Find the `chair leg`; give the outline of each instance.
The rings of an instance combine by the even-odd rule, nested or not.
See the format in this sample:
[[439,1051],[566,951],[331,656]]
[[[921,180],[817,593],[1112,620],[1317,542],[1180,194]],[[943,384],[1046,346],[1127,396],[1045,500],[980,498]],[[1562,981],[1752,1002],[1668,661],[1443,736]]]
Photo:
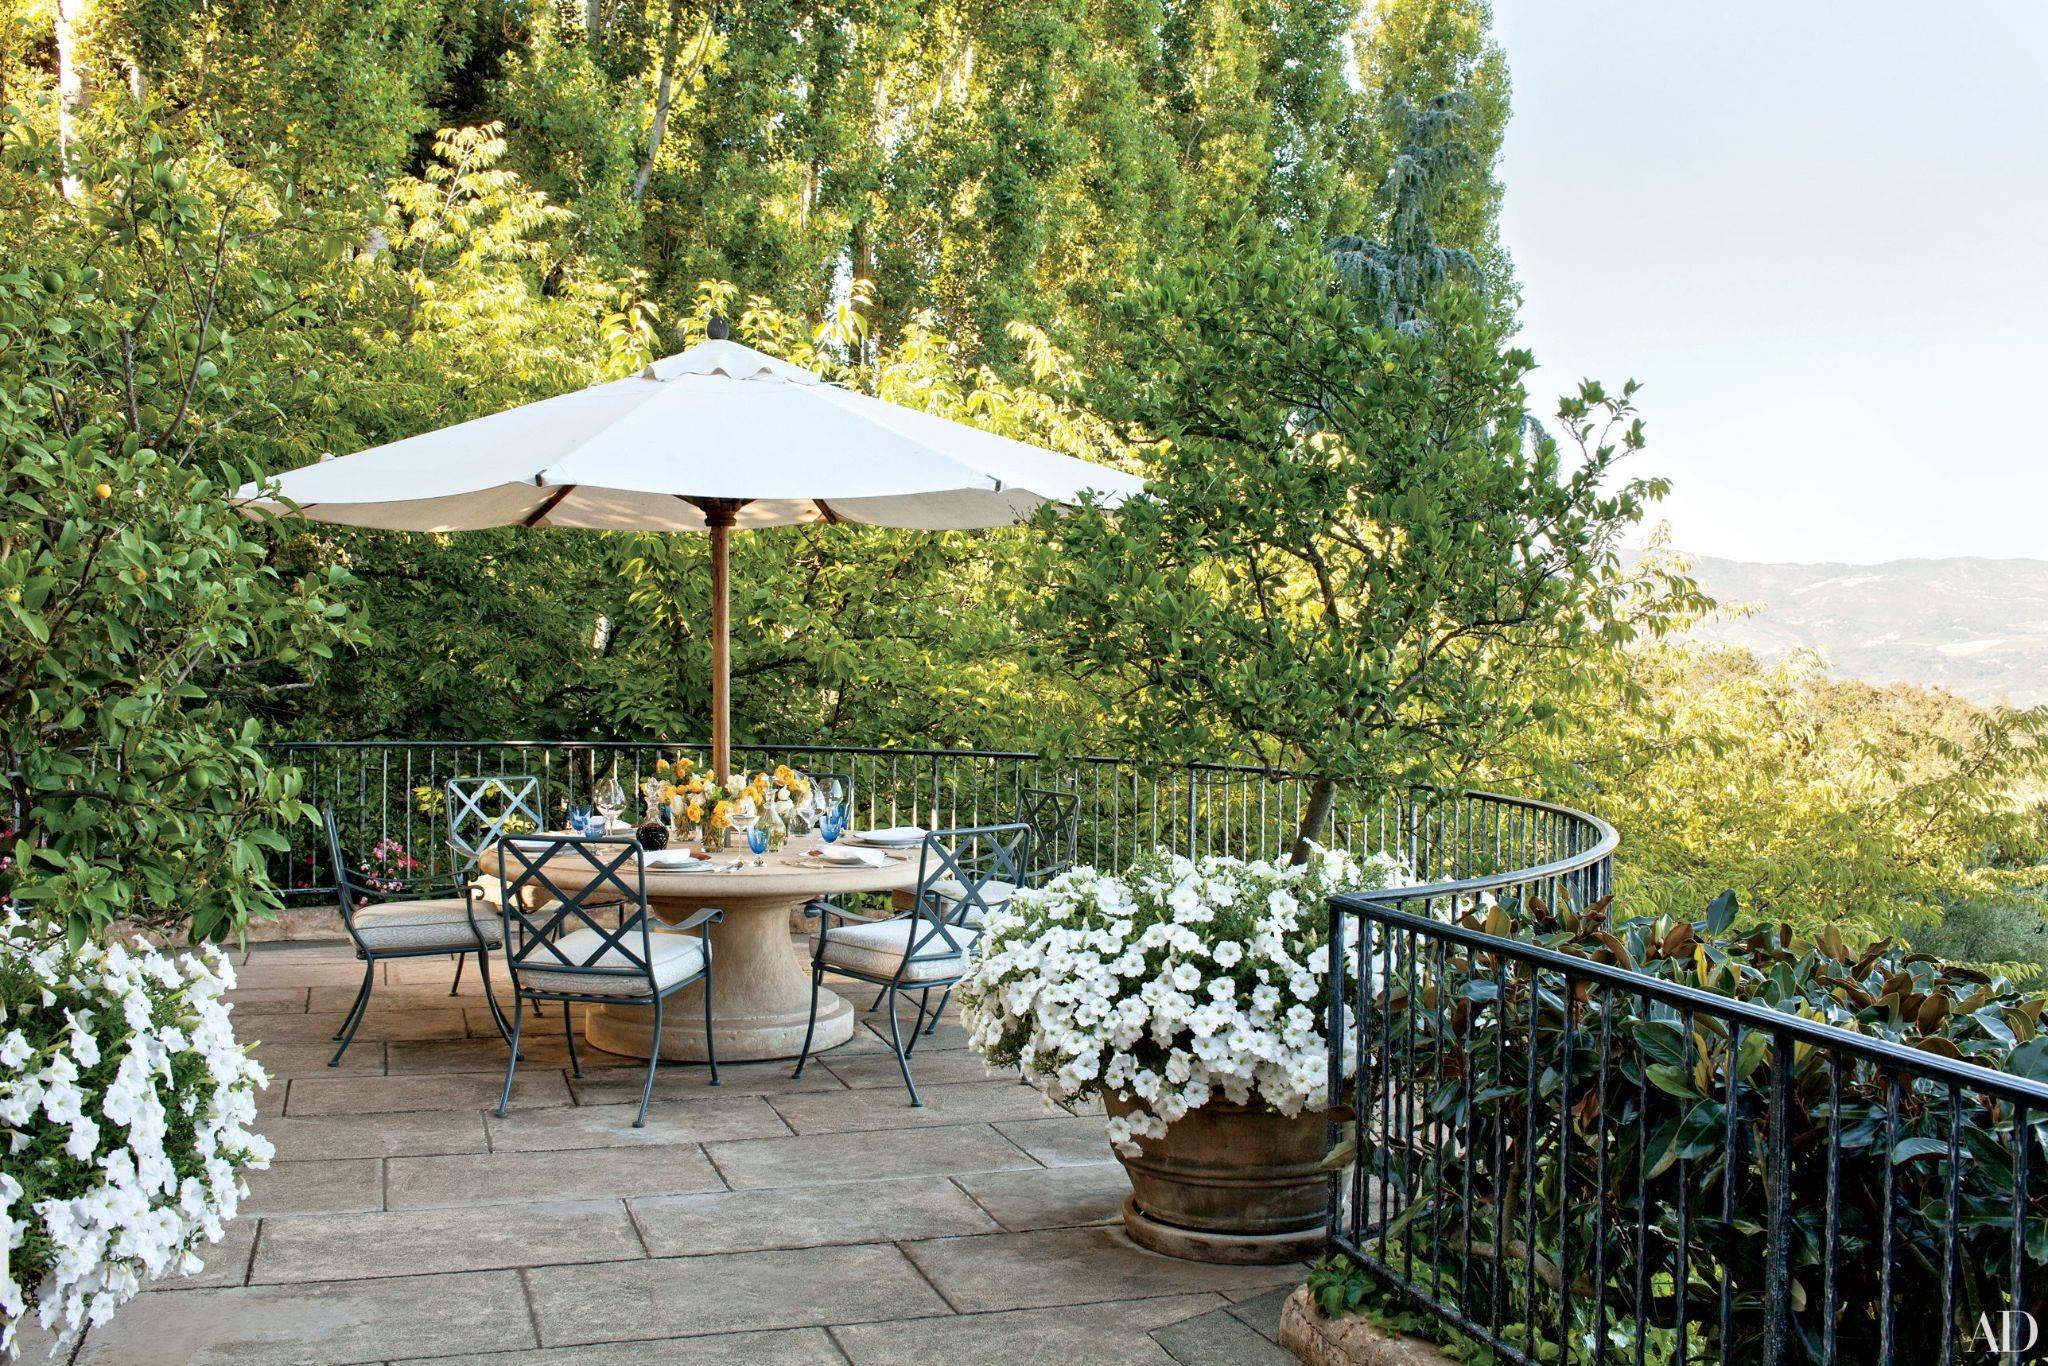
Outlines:
[[720,1086],[717,1067],[715,1040],[713,1025],[713,993],[712,966],[707,959],[703,986],[706,1056],[710,1074],[709,1085]]
[[520,1059],[519,1045],[523,1023],[523,998],[515,989],[513,1021],[506,1076],[499,1106],[496,1113],[501,1119],[506,1116],[517,1064]]
[[662,1029],[663,1000],[658,994],[654,1003],[654,1022],[647,1070],[640,1107],[633,1126],[637,1128],[644,1127],[646,1114],[650,1100],[659,1059]]
[[904,1052],[909,1053],[914,1052],[918,1039],[922,1036],[926,1012],[930,1000],[929,993],[930,989],[926,987],[920,995],[916,1018],[910,1032],[910,1042]]
[[464,966],[467,960],[467,954],[459,953],[455,955],[456,967],[449,993],[451,997],[458,995],[460,982]]
[[501,1035],[510,1044],[510,1031],[501,1009],[495,999],[495,995],[491,985],[488,950],[480,945],[477,951],[479,970],[488,1006]]
[[374,960],[366,968],[365,980],[356,1005],[345,1025],[345,1029],[338,1048],[329,1063],[329,1067],[338,1067],[342,1057],[352,1042],[354,1034],[366,1014],[374,966]]
[[809,1016],[804,1040],[797,1065],[792,1074],[792,1080],[801,1078],[814,1037],[823,970],[822,964],[813,963],[812,984]]
[[330,1037],[335,1040],[341,1039],[348,1029],[356,1014],[362,1010],[369,994],[375,965],[373,960],[366,960],[365,976],[357,995],[336,1031]]
[[567,1002],[561,1002],[564,1031],[573,1075],[580,1079],[582,1075],[576,1051],[573,1028],[567,1009]]
[[889,990],[886,986],[878,991],[877,995],[864,1013],[872,1013],[880,1006],[887,995]]
[[934,1033],[943,1011],[950,998],[953,987],[949,985],[944,989],[937,1009],[933,1011],[929,1022],[925,1027],[924,1034],[928,1037]]
[[921,1108],[922,1104],[908,1066],[908,1054],[902,1042],[899,1030],[899,1017],[896,999],[897,989],[893,984],[884,990],[888,998],[888,1015],[891,1026],[891,1038],[904,1082],[910,1095],[912,1106]]

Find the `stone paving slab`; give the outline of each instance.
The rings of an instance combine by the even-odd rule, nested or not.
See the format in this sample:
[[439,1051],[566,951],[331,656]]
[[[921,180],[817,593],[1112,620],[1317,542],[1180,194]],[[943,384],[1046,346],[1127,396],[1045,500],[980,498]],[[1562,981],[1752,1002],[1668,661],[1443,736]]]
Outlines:
[[[237,989],[224,997],[232,1008],[236,1020],[240,1021],[255,1015],[306,1013],[308,1009],[309,987],[300,986]],[[340,1008],[347,1008],[345,1003]]]
[[713,1335],[481,1355],[466,1355],[438,1359],[434,1366],[607,1366],[611,1363],[669,1363],[673,1366],[844,1366],[845,1358],[825,1329],[804,1328]]
[[[343,1076],[382,1075],[386,1069],[386,1049],[384,1043],[359,1037],[344,1056],[339,1066],[328,1066],[337,1045],[334,1041],[264,1041],[253,1050],[255,1059],[273,1079],[273,1089],[282,1091],[282,1080],[299,1076]],[[262,1039],[260,1016],[252,1029],[247,1021],[237,1026],[238,1036],[246,1042],[251,1038]]]
[[848,1133],[865,1130],[884,1130],[1065,1115],[1032,1090],[1023,1086],[981,1082],[919,1086],[920,1106],[912,1106],[908,1092],[900,1087],[779,1096],[772,1101],[777,1111],[798,1134]]
[[[1017,1080],[1016,1068],[998,1069],[989,1067],[979,1056],[967,1051],[937,1051],[928,1055],[920,1048],[911,1055],[912,1074],[920,1088],[951,1083]],[[818,1060],[847,1086],[855,1089],[876,1088],[902,1090],[903,1084],[894,1054],[886,1051],[843,1055],[836,1051],[818,1056]]]
[[1130,1192],[1130,1182],[1119,1162],[1105,1162],[963,1175],[954,1179],[1002,1228],[1014,1232],[1102,1223],[1121,1219],[1122,1202]]
[[[385,1046],[390,1075],[413,1075],[497,1071],[501,1078],[507,1055],[507,1044],[495,1035],[488,1039],[455,1038],[426,1040],[397,1040]],[[568,1067],[567,1045],[558,1032],[530,1033],[522,1038],[520,1073],[534,1069],[560,1069]],[[578,1054],[587,1072],[594,1067],[623,1065],[633,1061],[579,1046]]]
[[[729,1094],[779,1095],[812,1092],[844,1093],[847,1088],[834,1074],[822,1067],[808,1068],[802,1078],[791,1078],[792,1064],[784,1060],[719,1065],[720,1092]],[[569,1085],[579,1105],[638,1103],[645,1077],[644,1061],[599,1054],[610,1064],[597,1071],[591,1067],[591,1051],[578,1047],[587,1074],[582,1078],[569,1077]],[[702,1064],[664,1062],[657,1068],[654,1089],[655,1100],[687,1100],[696,1098],[708,1084],[708,1068]]]
[[[350,1047],[399,1039],[465,1038],[468,1029],[463,1010],[448,1002],[444,1007],[367,1016]],[[272,1015],[253,1017],[237,1030],[241,1036],[268,1042],[327,1042],[331,1050],[338,1043],[333,1036],[345,1023],[345,1010],[316,1014]]]
[[854,1136],[818,1135],[707,1144],[706,1151],[730,1187],[740,1189],[916,1176],[935,1172],[956,1173],[999,1170],[1035,1166],[1028,1155],[985,1123],[920,1129],[875,1131]]
[[1155,1328],[1217,1311],[1221,1300],[1206,1293],[1069,1308],[970,1314],[908,1322],[838,1327],[833,1335],[856,1366],[1047,1366],[1117,1366],[1152,1363],[1168,1366],[1175,1361],[1150,1335]]
[[522,1267],[538,1259],[560,1263],[601,1262],[643,1257],[644,1250],[622,1201],[611,1200],[330,1215],[309,1215],[266,1221],[250,1274],[251,1284],[409,1276]]
[[[630,1103],[513,1110],[504,1120],[487,1111],[484,1117],[493,1151],[530,1151],[605,1148],[751,1138],[788,1134],[790,1130],[764,1097],[750,1095],[727,1095],[706,1085],[697,1098],[651,1103],[643,1128],[632,1127],[639,1105]],[[520,1093],[515,1081],[514,1097]]]
[[158,1366],[168,1362],[263,1364],[347,1363],[402,1359],[456,1350],[498,1350],[536,1345],[517,1272],[503,1271],[359,1281],[321,1282],[138,1296],[111,1323],[90,1333],[76,1361],[91,1366]]
[[267,1170],[249,1173],[250,1197],[240,1206],[244,1215],[270,1216],[309,1213],[351,1213],[383,1209],[384,1169],[382,1161],[371,1157],[303,1161],[275,1161]]
[[630,1200],[628,1206],[650,1254],[659,1257],[768,1248],[790,1248],[889,1241],[993,1231],[998,1225],[956,1185],[942,1175],[891,1181],[820,1184],[754,1191],[735,1191]]
[[904,1319],[953,1312],[900,1250],[890,1244],[722,1254],[584,1267],[542,1267],[526,1273],[543,1346],[627,1340],[662,1333],[724,1332]]
[[1205,1264],[1162,1256],[1137,1247],[1118,1229],[1093,1227],[949,1238],[905,1244],[904,1250],[954,1307],[969,1312],[1126,1300],[1179,1292],[1299,1283],[1307,1274],[1304,1266],[1248,1267]]
[[385,1163],[385,1208],[398,1210],[529,1202],[538,1199],[575,1200],[723,1191],[724,1184],[698,1144],[664,1144],[566,1153],[555,1151],[480,1153],[430,1157],[393,1157]]
[[1102,1120],[1091,1117],[1051,1117],[997,1121],[995,1127],[1007,1138],[1016,1143],[1038,1162],[1047,1166],[1099,1163],[1115,1159]]
[[[305,1077],[293,1079],[285,1115],[296,1117],[343,1114],[390,1113],[496,1107],[504,1087],[503,1058],[497,1071],[489,1072],[411,1076]],[[510,1107],[521,1109],[570,1105],[572,1096],[562,1072],[544,1067],[522,1065],[511,1094]]]
[[259,1233],[259,1220],[255,1218],[239,1218],[227,1224],[219,1241],[203,1244],[194,1250],[204,1263],[200,1271],[187,1275],[176,1275],[151,1283],[144,1293],[180,1292],[211,1288],[240,1286],[245,1283],[253,1251]]
[[284,1160],[319,1159],[372,1156],[381,1157],[486,1151],[488,1143],[481,1110],[404,1112],[380,1115],[338,1115],[266,1120],[259,1128],[275,1144],[277,1157]]

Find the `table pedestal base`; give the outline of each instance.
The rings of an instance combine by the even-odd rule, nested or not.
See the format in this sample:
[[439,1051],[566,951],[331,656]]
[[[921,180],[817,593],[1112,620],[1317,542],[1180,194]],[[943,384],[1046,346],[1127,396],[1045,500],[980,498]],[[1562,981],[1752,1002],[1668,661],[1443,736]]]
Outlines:
[[[702,905],[721,906],[726,919],[710,927],[713,969],[713,1036],[719,1062],[793,1058],[801,1051],[810,1015],[809,963],[801,961],[789,935],[790,912],[804,903],[777,898],[722,899],[709,886],[703,896],[649,898],[657,917],[678,922]],[[588,1043],[609,1053],[645,1058],[654,1053],[653,1009],[642,1006],[595,1004],[587,1012],[585,1030]],[[662,1060],[700,1062],[707,1060],[702,983],[673,992],[663,1003],[659,1054]],[[813,1054],[835,1047],[853,1037],[853,1006],[831,990],[820,990]],[[694,874],[711,880],[717,874]]]

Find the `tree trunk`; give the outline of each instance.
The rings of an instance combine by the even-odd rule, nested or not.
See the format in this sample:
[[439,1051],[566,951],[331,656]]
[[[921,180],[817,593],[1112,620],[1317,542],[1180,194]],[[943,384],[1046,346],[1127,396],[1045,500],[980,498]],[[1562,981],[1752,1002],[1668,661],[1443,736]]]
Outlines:
[[57,59],[58,129],[60,155],[64,168],[61,184],[62,192],[67,199],[76,199],[81,187],[72,171],[72,148],[76,141],[78,122],[87,110],[89,99],[89,75],[82,47],[88,0],[54,0],[54,34]]
[[668,22],[663,43],[655,106],[645,156],[631,186],[630,200],[636,206],[642,202],[663,141],[672,105],[674,78],[684,0],[671,0]]
[[1320,839],[1333,807],[1336,788],[1334,780],[1320,776],[1312,784],[1306,806],[1302,814],[1289,862],[1297,865],[1307,862],[1312,844]]

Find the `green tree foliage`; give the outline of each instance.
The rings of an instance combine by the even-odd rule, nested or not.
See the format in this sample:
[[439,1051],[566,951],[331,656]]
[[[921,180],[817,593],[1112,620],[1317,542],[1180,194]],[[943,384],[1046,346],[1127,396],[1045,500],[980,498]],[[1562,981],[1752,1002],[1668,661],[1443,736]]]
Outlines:
[[236,472],[203,449],[222,407],[265,403],[268,389],[244,375],[237,334],[289,322],[290,294],[225,264],[276,220],[262,208],[199,183],[206,170],[167,150],[145,121],[95,156],[74,143],[61,167],[54,147],[13,124],[0,148],[8,240],[36,242],[38,261],[0,273],[0,764],[11,812],[0,894],[36,909],[81,941],[115,919],[186,928],[198,939],[221,937],[270,904],[262,864],[282,842],[276,826],[303,817],[296,773],[271,770],[258,750],[249,705],[329,655],[345,638],[347,576],[339,567],[292,577],[271,567],[261,531],[228,506]]
[[[1740,886],[1757,913],[1811,934],[1831,924],[1865,940],[1938,919],[1954,901],[2027,904],[2042,849],[2042,811],[2028,795],[2040,785],[2048,714],[1976,706],[1945,693],[1902,685],[1881,687],[1834,677],[1810,654],[1766,662],[1741,649],[1669,642],[1626,650],[1580,666],[1595,690],[1580,703],[1600,721],[1560,736],[1533,758],[1534,775],[1568,800],[1592,806],[1626,832],[1618,869],[1620,893],[1628,905],[1647,912],[1676,912],[1726,886]],[[1508,768],[1507,781],[1524,781],[1531,773]]]
[[1096,513],[1049,521],[1040,570],[1050,584],[1040,622],[1087,621],[1089,630],[1064,636],[1063,657],[1098,682],[1137,742],[1190,754],[1235,751],[1277,768],[1304,768],[1320,780],[1301,838],[1318,834],[1336,787],[1451,782],[1510,737],[1554,718],[1551,701],[1518,686],[1532,662],[1600,638],[1617,617],[1617,537],[1638,519],[1655,483],[1610,478],[1643,438],[1628,401],[1590,386],[1561,406],[1564,445],[1531,427],[1523,383],[1530,357],[1507,347],[1483,305],[1466,291],[1439,292],[1428,329],[1389,327],[1378,299],[1339,286],[1323,252],[1243,232],[1187,265],[1168,270],[1132,303],[1109,403],[1150,442],[1152,489],[1111,519]]

